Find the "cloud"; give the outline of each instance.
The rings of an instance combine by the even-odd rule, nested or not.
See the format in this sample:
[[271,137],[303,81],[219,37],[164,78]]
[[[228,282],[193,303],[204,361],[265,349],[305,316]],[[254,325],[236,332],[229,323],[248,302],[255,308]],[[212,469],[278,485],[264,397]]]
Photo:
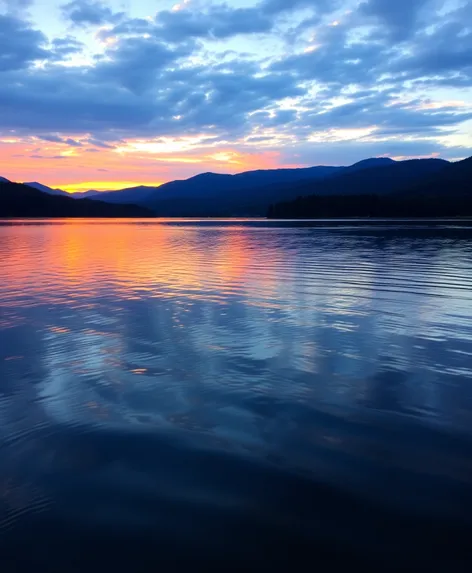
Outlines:
[[85,45],[81,42],[70,36],[67,36],[63,38],[55,38],[51,43],[51,51],[54,55],[55,59],[60,61],[65,59],[68,56],[81,53],[84,49]]
[[125,15],[123,12],[118,13],[114,13],[109,6],[99,0],[72,0],[62,6],[62,10],[63,16],[77,26],[87,26],[92,25],[97,26],[101,26],[105,24],[111,24],[119,22]]
[[282,56],[271,64],[270,68],[275,71],[285,73],[293,73],[297,77],[305,81],[309,80],[332,86],[337,90],[351,84],[362,84],[371,85],[377,81],[388,61],[391,47],[385,43],[376,39],[371,41],[349,40],[349,34],[353,32],[348,19],[344,25],[332,26],[321,26],[318,30],[316,36],[316,43],[302,51],[286,56]]
[[267,34],[273,30],[278,17],[288,12],[292,12],[302,8],[308,9],[314,14],[318,15],[333,10],[339,2],[323,0],[293,0],[289,3],[285,0],[263,0],[252,7],[233,7],[227,4],[212,3],[196,10],[181,4],[178,10],[160,10],[153,21],[142,19],[129,19],[123,21],[113,28],[101,32],[101,37],[107,36],[112,37],[129,34],[142,33],[147,33],[166,42],[177,43],[191,39],[222,40],[242,35]]
[[73,147],[82,147],[82,142],[78,141],[71,138],[64,138],[58,135],[52,134],[47,134],[43,135],[38,135],[37,138],[43,141],[48,142],[62,144]]
[[[88,143],[97,147],[104,149],[113,149],[116,147],[113,145],[111,145],[101,141],[92,138],[88,140]],[[93,151],[95,152],[97,150],[91,149],[87,150],[89,151]]]
[[286,150],[282,150],[280,160],[281,164],[322,165],[349,165],[368,157],[384,156],[393,157],[435,157],[439,156],[450,159],[472,155],[472,146],[465,148],[456,147],[444,148],[440,143],[426,139],[412,141],[403,141],[399,140],[385,141],[361,141],[357,142],[347,141],[332,142],[328,145],[324,142],[312,143],[308,145],[302,145],[292,146]]
[[14,16],[6,15],[0,15],[0,72],[5,72],[13,70],[19,70],[28,68],[33,62],[44,59],[48,57],[48,53],[45,48],[47,41],[46,36],[39,31],[32,28],[24,21]]
[[56,135],[39,135],[38,138],[39,139],[43,141],[50,142],[58,143],[62,143],[64,139]]
[[3,5],[6,9],[8,13],[16,14],[21,13],[26,9],[33,5],[35,2],[35,0],[0,0],[0,7]]
[[258,8],[231,8],[226,5],[213,5],[206,11],[181,10],[177,11],[163,11],[158,13],[156,17],[157,26],[155,33],[164,40],[171,42],[178,42],[183,39],[194,38],[203,38],[222,39],[244,34],[264,33],[270,31],[273,25],[273,21],[271,17]]
[[[313,80],[337,90],[347,85],[396,84],[398,90],[405,89],[405,82],[413,80],[431,85],[470,86],[472,63],[470,56],[472,48],[472,31],[466,24],[472,17],[472,5],[465,5],[444,15],[439,9],[445,3],[431,0],[387,2],[386,0],[370,0],[361,4],[358,11],[347,14],[338,25],[320,25],[315,35],[315,43],[303,51],[279,58],[272,63],[271,69],[283,72],[290,71],[305,80]],[[402,49],[397,40],[408,40],[408,48]],[[373,22],[369,16],[375,17]]]
[[340,2],[339,0],[292,0],[289,2],[286,0],[263,0],[260,5],[260,9],[264,12],[270,14],[278,14],[286,12],[290,12],[294,10],[306,8],[312,9],[317,13],[333,11],[339,6]]
[[[354,146],[377,143],[383,150],[386,141],[416,150],[407,140],[416,140],[427,150],[426,140],[452,133],[470,117],[471,106],[429,106],[428,101],[434,87],[471,86],[471,63],[472,35],[466,24],[470,8],[465,6],[443,13],[437,0],[403,1],[366,0],[358,9],[346,10],[352,3],[264,0],[249,7],[233,7],[228,4],[204,4],[202,9],[160,10],[154,19],[132,19],[116,14],[103,3],[74,0],[63,7],[72,23],[83,26],[113,24],[97,33],[99,39],[115,38],[92,57],[74,35],[49,40],[29,23],[13,16],[0,16],[0,75],[0,133],[14,131],[18,137],[36,135],[42,140],[79,148],[85,141],[87,154],[102,149],[115,150],[121,140],[139,139],[153,141],[159,138],[198,137],[201,146],[249,145],[312,148],[320,138],[334,146],[347,133],[363,133],[349,143]],[[245,35],[242,45],[234,37]]]
[[70,157],[61,155],[46,156],[38,154],[33,154],[29,156],[32,159],[51,159],[58,160],[67,159]]
[[3,112],[0,117],[0,129],[7,130],[13,129],[19,132],[34,132],[43,131],[59,133],[84,133],[99,134],[113,130],[125,130],[131,132],[134,125],[137,132],[153,119],[154,109],[152,100],[139,100],[129,92],[120,90],[116,82],[99,80],[91,74],[83,73],[80,68],[66,68],[52,65],[46,70],[39,70],[26,76],[19,73],[4,74],[0,88],[0,108]]
[[368,0],[360,4],[359,15],[372,18],[383,25],[395,39],[400,40],[407,39],[415,29],[419,17],[422,9],[429,4],[434,4],[431,0]]
[[107,81],[115,82],[132,91],[139,94],[154,86],[159,72],[180,59],[191,55],[195,46],[183,43],[178,47],[172,48],[161,41],[151,38],[125,38],[114,47],[109,48],[107,52],[109,59],[104,62],[100,62],[95,66],[94,73],[98,82]]
[[64,140],[64,142],[65,144],[72,147],[82,147],[83,144],[79,141],[75,140],[71,138],[68,138]]
[[418,79],[422,81],[428,77],[437,79],[439,84],[452,86],[461,85],[472,86],[472,28],[467,28],[464,23],[472,19],[472,6],[465,6],[451,13],[444,19],[431,31],[423,30],[417,33],[415,49],[406,56],[396,59],[393,63],[392,69],[413,80]]

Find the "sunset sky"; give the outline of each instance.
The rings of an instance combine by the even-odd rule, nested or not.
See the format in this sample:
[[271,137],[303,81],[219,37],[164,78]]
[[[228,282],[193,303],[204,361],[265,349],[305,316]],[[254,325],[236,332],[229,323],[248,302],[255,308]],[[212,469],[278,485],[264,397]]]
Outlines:
[[396,158],[439,156],[453,160],[472,155],[472,4],[469,0],[247,0],[182,0],[180,4],[166,0],[0,0],[0,175],[15,181],[34,181],[68,190],[115,189],[140,184],[156,184],[206,171],[231,173],[260,168],[350,164],[365,157],[387,155]]

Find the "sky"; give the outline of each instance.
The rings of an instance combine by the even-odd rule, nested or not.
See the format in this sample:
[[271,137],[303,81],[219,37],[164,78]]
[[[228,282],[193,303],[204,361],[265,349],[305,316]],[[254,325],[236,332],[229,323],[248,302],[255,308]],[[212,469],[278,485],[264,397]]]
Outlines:
[[0,175],[15,181],[34,181],[71,191],[116,189],[141,184],[154,185],[208,171],[231,173],[263,168],[351,164],[366,157],[387,155],[394,158],[439,157],[455,160],[472,155],[472,0],[230,0],[223,2],[208,0],[70,0],[0,0]]

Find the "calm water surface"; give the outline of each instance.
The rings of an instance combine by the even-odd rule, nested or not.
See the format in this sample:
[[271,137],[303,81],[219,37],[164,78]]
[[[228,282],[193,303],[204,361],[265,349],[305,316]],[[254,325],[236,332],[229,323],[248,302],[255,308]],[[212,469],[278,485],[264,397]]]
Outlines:
[[363,225],[226,221],[70,221],[5,221],[0,224],[0,562],[2,571],[99,571],[256,570],[284,566],[295,570],[330,570],[340,562],[380,570],[467,571],[472,562],[472,229],[458,223],[429,226],[406,224]]

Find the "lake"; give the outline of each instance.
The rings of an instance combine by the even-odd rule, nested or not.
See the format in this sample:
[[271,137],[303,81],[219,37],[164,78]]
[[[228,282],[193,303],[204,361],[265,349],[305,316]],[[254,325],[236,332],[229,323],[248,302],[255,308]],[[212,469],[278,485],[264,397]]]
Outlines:
[[290,570],[332,570],[337,563],[377,570],[469,571],[472,560],[472,228],[457,220],[432,224],[413,222],[319,222],[148,220],[0,221],[0,563],[2,572],[143,571],[268,570],[281,565]]

